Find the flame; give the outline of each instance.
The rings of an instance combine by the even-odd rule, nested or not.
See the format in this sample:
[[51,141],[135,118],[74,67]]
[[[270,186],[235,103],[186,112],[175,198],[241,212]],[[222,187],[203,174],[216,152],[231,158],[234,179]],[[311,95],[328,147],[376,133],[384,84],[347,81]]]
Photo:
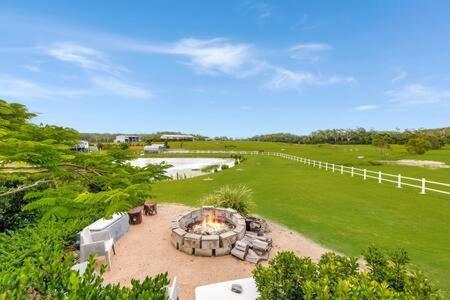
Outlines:
[[221,219],[210,213],[207,213],[203,218],[202,222],[195,224],[192,226],[192,230],[195,231],[201,230],[203,232],[213,233],[214,232],[218,232],[222,230],[226,229],[226,224]]

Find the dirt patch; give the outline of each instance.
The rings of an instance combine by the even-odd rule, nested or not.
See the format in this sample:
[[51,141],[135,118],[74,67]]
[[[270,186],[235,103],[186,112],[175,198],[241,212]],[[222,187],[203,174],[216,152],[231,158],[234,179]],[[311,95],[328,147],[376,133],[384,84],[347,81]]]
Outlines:
[[395,161],[385,160],[379,161],[383,163],[394,164],[410,166],[425,167],[426,167],[434,169],[446,168],[450,168],[450,166],[445,164],[446,163],[438,161],[420,160],[399,160]]
[[[179,214],[191,208],[181,205],[159,204],[157,216],[144,216],[141,225],[130,226],[129,232],[117,243],[117,254],[112,257],[112,270],[105,273],[104,278],[106,283],[118,283],[129,286],[132,278],[143,280],[147,276],[152,276],[167,271],[171,280],[176,276],[180,291],[180,299],[194,299],[194,290],[197,286],[236,279],[250,277],[255,265],[244,261],[239,260],[230,255],[219,257],[202,257],[188,255],[177,250],[170,244],[170,229],[171,221]],[[324,253],[330,250],[280,225],[268,222],[271,230],[269,234],[273,239],[273,247],[269,258],[273,258],[278,251],[293,250],[298,256],[309,256],[315,261]]]

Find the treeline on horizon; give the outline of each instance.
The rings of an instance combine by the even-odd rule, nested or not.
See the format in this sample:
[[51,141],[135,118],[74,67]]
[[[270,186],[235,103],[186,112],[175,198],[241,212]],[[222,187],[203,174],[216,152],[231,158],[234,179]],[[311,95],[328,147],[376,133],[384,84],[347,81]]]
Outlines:
[[[443,128],[431,129],[380,131],[374,130],[367,130],[363,128],[349,129],[330,129],[314,131],[308,135],[298,135],[290,133],[277,133],[258,135],[248,138],[235,138],[224,136],[210,138],[206,136],[196,134],[192,134],[196,140],[203,141],[207,140],[230,141],[234,140],[241,141],[279,142],[301,144],[373,144],[374,139],[379,139],[381,136],[389,140],[389,144],[406,144],[410,139],[417,138],[422,138],[428,140],[433,144],[450,144],[450,126]],[[80,133],[81,138],[92,143],[108,143],[113,142],[115,138],[120,133]],[[180,132],[173,132],[165,131],[148,134],[129,134],[132,135],[138,135],[142,137],[143,142],[148,143],[160,141],[160,136],[164,134],[184,134]]]

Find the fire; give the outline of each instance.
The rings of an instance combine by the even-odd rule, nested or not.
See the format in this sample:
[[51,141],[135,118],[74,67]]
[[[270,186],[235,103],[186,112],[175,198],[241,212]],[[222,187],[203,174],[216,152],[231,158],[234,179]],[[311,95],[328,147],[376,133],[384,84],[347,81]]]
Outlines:
[[191,231],[195,232],[210,233],[216,233],[221,231],[227,229],[227,226],[224,221],[220,217],[216,217],[216,216],[210,213],[209,213],[204,216],[202,221],[194,224],[192,224]]

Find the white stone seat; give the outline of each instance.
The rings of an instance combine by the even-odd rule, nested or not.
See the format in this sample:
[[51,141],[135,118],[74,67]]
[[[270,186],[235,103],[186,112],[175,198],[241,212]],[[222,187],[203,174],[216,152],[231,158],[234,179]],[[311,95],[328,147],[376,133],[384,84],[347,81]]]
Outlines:
[[115,253],[114,241],[111,235],[108,231],[100,231],[92,233],[87,227],[80,234],[80,262],[84,262],[88,260],[89,255],[94,255],[105,256],[106,261],[108,266],[108,270],[112,269],[111,268],[111,252]]

